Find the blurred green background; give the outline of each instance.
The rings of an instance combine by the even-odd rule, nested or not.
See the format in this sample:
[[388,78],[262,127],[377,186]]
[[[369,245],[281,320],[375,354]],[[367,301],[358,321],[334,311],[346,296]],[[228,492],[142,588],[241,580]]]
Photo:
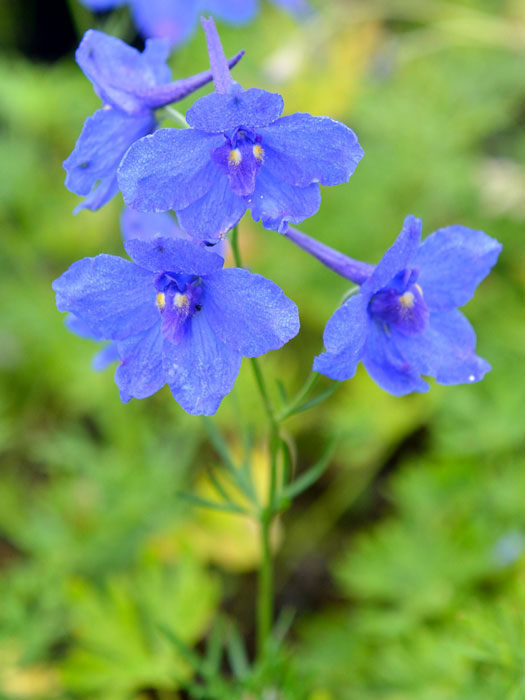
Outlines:
[[[278,665],[257,690],[230,695],[248,700],[518,700],[525,697],[525,433],[523,428],[525,340],[523,316],[525,181],[525,3],[521,0],[318,0],[318,16],[302,26],[265,1],[257,22],[239,29],[219,26],[228,55],[248,49],[235,75],[245,87],[258,86],[283,93],[287,112],[306,111],[343,120],[356,131],[366,154],[349,184],[323,190],[322,210],[301,229],[352,256],[375,263],[394,239],[407,213],[422,217],[425,234],[453,222],[482,229],[505,244],[499,264],[465,310],[478,333],[478,351],[494,368],[480,385],[432,388],[429,394],[396,399],[384,393],[361,371],[323,406],[286,423],[300,472],[315,461],[332,435],[339,438],[336,454],[322,481],[300,498],[279,524],[277,556],[277,608],[298,611]],[[84,30],[95,25],[134,39],[126,10],[109,17],[94,18],[74,0],[69,3],[7,3],[0,5],[0,188],[2,320],[0,338],[0,699],[137,700],[191,698],[181,687],[192,671],[183,656],[159,629],[160,624],[188,644],[203,648],[216,619],[224,614],[237,623],[250,652],[253,648],[253,601],[258,551],[256,527],[250,520],[190,508],[177,494],[182,490],[203,490],[204,471],[218,460],[199,419],[186,416],[165,389],[151,399],[121,404],[109,370],[98,375],[89,368],[95,345],[70,334],[55,307],[50,283],[77,258],[102,252],[122,254],[119,230],[120,196],[97,213],[71,214],[79,199],[64,188],[61,163],[71,151],[85,118],[99,106],[92,88],[74,62],[73,50]],[[326,323],[348,285],[279,236],[245,219],[241,224],[241,249],[249,267],[275,280],[300,306],[302,333],[285,348],[262,359],[264,370],[294,392],[308,373]],[[241,452],[242,435],[264,420],[247,363],[231,396],[225,399],[216,420],[234,451]],[[204,37],[199,33],[170,60],[175,78],[207,68]],[[262,485],[265,481],[265,434],[256,432],[252,458]]]

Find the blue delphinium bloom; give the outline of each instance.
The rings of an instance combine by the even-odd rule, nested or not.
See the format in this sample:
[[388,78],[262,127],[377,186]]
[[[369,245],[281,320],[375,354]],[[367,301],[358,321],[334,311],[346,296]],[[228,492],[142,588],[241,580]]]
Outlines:
[[[258,0],[80,0],[84,5],[93,11],[105,11],[125,4],[129,4],[135,25],[143,36],[168,39],[173,46],[180,44],[189,39],[195,30],[199,14],[209,13],[231,24],[240,25],[251,21],[256,15],[259,4]],[[312,10],[307,0],[272,0],[276,5],[281,6],[299,18],[308,14]]]
[[340,274],[360,285],[359,292],[344,302],[327,323],[323,337],[326,351],[314,359],[314,370],[340,381],[353,377],[358,363],[362,361],[370,376],[386,391],[395,395],[427,391],[429,387],[420,375],[433,376],[439,384],[471,383],[481,380],[491,365],[475,354],[476,335],[469,322],[458,309],[471,299],[476,288],[495,264],[502,247],[500,243],[483,232],[456,225],[440,229],[421,242],[421,221],[410,215],[405,221],[401,234],[376,267],[351,260],[293,229],[286,232],[288,237]]
[[297,307],[274,283],[257,274],[238,268],[222,269],[223,258],[196,242],[158,236],[151,240],[127,239],[125,249],[134,262],[113,255],[103,255],[78,261],[53,283],[59,310],[71,313],[85,324],[94,337],[115,342],[120,360],[115,377],[123,401],[150,396],[167,383],[175,399],[188,413],[211,415],[216,411],[223,397],[232,389],[243,356],[254,357],[281,347],[298,333],[299,327]]
[[[78,48],[76,54],[77,63],[92,83],[104,106],[87,119],[74,149],[63,165],[67,173],[65,184],[69,190],[86,198],[75,211],[85,208],[96,210],[108,201],[118,192],[117,169],[125,152],[138,139],[154,131],[158,125],[154,115],[156,109],[183,98],[211,80],[211,72],[207,71],[182,80],[171,82],[170,70],[166,63],[169,52],[169,43],[162,40],[148,40],[143,54],[116,38],[94,30],[88,30]],[[239,59],[240,55],[232,61],[232,65]]]
[[246,210],[250,208],[253,218],[267,228],[283,232],[288,222],[298,223],[317,212],[321,199],[319,184],[334,185],[348,181],[363,154],[355,133],[345,125],[329,118],[300,113],[282,117],[283,101],[281,95],[254,88],[245,90],[232,81],[213,20],[203,20],[216,92],[197,100],[185,115],[190,129],[162,129],[134,144],[127,153],[119,169],[119,184],[127,205],[142,211],[176,211],[180,225],[193,236],[203,239],[221,236],[238,223]]

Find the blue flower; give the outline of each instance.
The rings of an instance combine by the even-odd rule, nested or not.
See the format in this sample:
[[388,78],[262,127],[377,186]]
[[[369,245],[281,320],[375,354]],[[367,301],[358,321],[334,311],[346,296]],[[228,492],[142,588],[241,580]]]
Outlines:
[[115,342],[120,360],[115,377],[123,401],[150,396],[167,383],[175,399],[188,413],[211,415],[216,411],[222,399],[232,388],[239,370],[242,357],[254,357],[281,347],[298,333],[299,327],[297,307],[274,283],[257,274],[238,268],[222,269],[224,259],[204,246],[192,241],[157,236],[151,240],[132,238],[125,242],[125,249],[134,262],[113,255],[103,255],[78,261],[53,283],[59,310],[69,312],[86,325],[93,337]]
[[354,132],[343,124],[326,117],[315,117],[303,112],[282,117],[283,101],[281,95],[254,88],[245,90],[233,82],[212,20],[203,20],[216,92],[199,99],[186,114],[190,129],[163,129],[135,143],[125,156],[119,169],[119,184],[126,203],[133,208],[148,212],[174,210],[182,227],[197,239],[221,237],[239,221],[248,208],[254,219],[267,228],[283,232],[288,222],[298,223],[317,212],[321,199],[319,184],[334,185],[348,181],[363,154]]
[[[190,38],[195,30],[199,15],[204,12],[209,13],[231,24],[240,25],[250,21],[255,17],[258,9],[258,0],[80,0],[84,5],[93,11],[106,11],[125,4],[129,4],[135,25],[143,36],[167,39],[174,46],[182,43]],[[281,6],[300,18],[312,11],[307,0],[273,0],[274,4]]]
[[[87,119],[72,154],[63,163],[67,173],[65,184],[69,190],[86,198],[74,211],[84,208],[96,210],[108,201],[118,192],[117,169],[125,152],[137,140],[154,131],[158,127],[154,110],[183,98],[211,80],[211,75],[209,71],[178,81],[170,82],[170,71],[166,63],[169,52],[169,43],[161,40],[148,40],[143,54],[118,39],[94,30],[88,29],[76,53],[77,62],[92,83],[104,106]],[[240,55],[233,60],[232,65],[239,61]]]
[[358,293],[352,296],[338,309],[327,323],[323,337],[326,351],[314,359],[314,370],[340,381],[353,377],[358,363],[362,361],[370,376],[386,391],[395,395],[427,391],[429,387],[420,375],[433,376],[439,384],[471,383],[481,380],[491,365],[475,354],[476,336],[469,322],[457,308],[470,301],[476,288],[496,262],[502,247],[500,243],[484,233],[461,226],[451,226],[439,230],[429,236],[421,243],[421,221],[409,215],[405,221],[401,234],[376,267],[354,261],[319,244],[303,234],[291,230],[286,233],[288,237],[340,274],[361,285]]

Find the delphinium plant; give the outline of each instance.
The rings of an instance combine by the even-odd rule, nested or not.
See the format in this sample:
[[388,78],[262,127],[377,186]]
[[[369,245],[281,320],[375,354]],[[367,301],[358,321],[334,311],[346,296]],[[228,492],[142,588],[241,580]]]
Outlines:
[[[207,419],[207,432],[225,467],[221,480],[210,474],[217,500],[186,495],[196,506],[251,516],[258,522],[261,556],[256,606],[257,652],[250,665],[238,634],[230,635],[229,657],[233,680],[220,675],[221,635],[211,633],[209,651],[202,657],[173,638],[174,645],[195,669],[195,680],[186,686],[191,697],[214,698],[289,698],[275,652],[287,629],[287,620],[275,616],[271,533],[275,519],[321,476],[331,460],[328,446],[319,462],[295,478],[292,474],[289,448],[282,426],[289,417],[321,405],[340,383],[353,377],[360,361],[381,389],[398,396],[430,389],[423,376],[431,376],[441,385],[479,382],[491,366],[475,353],[476,337],[471,325],[458,308],[466,304],[496,261],[502,246],[483,232],[456,225],[440,229],[421,240],[421,220],[408,215],[400,234],[377,265],[355,260],[294,228],[318,211],[321,201],[321,187],[348,182],[364,153],[353,130],[339,121],[302,112],[283,116],[283,97],[257,88],[243,89],[229,73],[241,53],[228,64],[212,19],[202,19],[212,71],[172,83],[165,63],[169,44],[151,39],[142,54],[112,37],[89,30],[78,49],[77,59],[105,106],[87,120],[73,153],[65,162],[67,187],[86,198],[79,207],[98,209],[120,190],[127,207],[123,215],[124,248],[129,258],[103,254],[77,261],[53,283],[59,311],[68,312],[67,323],[75,333],[107,343],[95,362],[99,368],[116,360],[115,380],[123,402],[147,398],[167,384],[175,400],[189,414],[211,417],[233,388],[243,357],[248,358],[266,415],[269,479],[263,497],[257,489],[249,458],[239,465],[215,425]],[[271,245],[271,235],[282,235],[352,284],[344,300],[325,325],[324,350],[313,361],[313,370],[295,396],[283,395],[280,406],[273,401],[259,356],[282,348],[300,329],[298,308],[275,283],[244,267],[238,241],[238,225],[247,210],[262,224],[264,245]],[[212,78],[216,91],[197,100],[184,116],[170,106]],[[181,127],[158,129],[161,117],[168,113]],[[316,388],[319,373],[333,380],[328,391]],[[235,267],[225,267],[227,240],[231,246]]]

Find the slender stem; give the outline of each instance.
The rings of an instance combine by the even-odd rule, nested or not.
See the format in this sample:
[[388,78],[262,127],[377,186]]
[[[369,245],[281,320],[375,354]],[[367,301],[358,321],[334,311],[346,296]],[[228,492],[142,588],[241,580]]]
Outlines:
[[294,399],[277,415],[277,419],[280,423],[293,414],[295,411],[304,401],[318,382],[320,375],[316,372],[312,371]]
[[178,110],[173,107],[168,105],[163,107],[162,109],[165,115],[174,121],[182,128],[190,128],[185,118]]
[[257,640],[258,654],[261,659],[264,655],[267,644],[267,641],[271,633],[273,618],[273,598],[274,594],[273,587],[273,562],[270,539],[271,533],[271,525],[273,519],[267,510],[262,516],[260,524],[262,552],[261,551],[262,559],[259,571],[259,580],[257,602]]

